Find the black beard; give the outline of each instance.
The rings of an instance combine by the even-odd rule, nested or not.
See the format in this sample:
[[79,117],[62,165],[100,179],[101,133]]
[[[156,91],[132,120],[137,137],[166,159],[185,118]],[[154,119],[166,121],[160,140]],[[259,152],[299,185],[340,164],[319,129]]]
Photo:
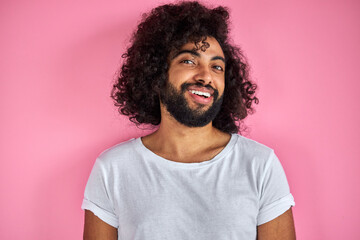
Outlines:
[[[181,84],[181,92],[179,93],[172,84],[168,82],[166,86],[164,91],[162,91],[160,95],[160,99],[163,104],[166,108],[169,113],[179,122],[184,125],[190,127],[202,127],[208,124],[215,119],[221,108],[223,100],[223,95],[218,99],[218,91],[209,85],[204,86],[203,84],[199,83],[192,84],[188,83]],[[201,109],[204,105],[198,103],[198,107],[194,110],[190,108],[184,95],[190,85],[202,86],[208,88],[214,89],[213,97],[213,104],[209,109],[205,111]]]

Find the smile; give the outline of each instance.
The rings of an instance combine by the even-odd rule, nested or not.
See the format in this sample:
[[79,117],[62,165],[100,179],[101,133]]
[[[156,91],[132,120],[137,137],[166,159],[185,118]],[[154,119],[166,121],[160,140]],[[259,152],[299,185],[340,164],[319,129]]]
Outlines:
[[203,106],[211,104],[213,100],[213,96],[209,93],[208,92],[204,92],[196,90],[188,90],[188,92],[191,98],[194,102]]
[[197,94],[195,95],[206,97],[204,98],[208,98],[212,95],[210,93],[206,92],[199,91],[195,90],[189,90],[189,92],[193,93],[191,94]]

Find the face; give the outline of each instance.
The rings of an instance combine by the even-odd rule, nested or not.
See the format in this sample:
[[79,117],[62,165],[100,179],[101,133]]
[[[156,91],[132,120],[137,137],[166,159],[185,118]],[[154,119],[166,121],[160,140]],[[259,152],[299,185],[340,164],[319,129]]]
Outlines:
[[[168,81],[165,90],[161,92],[160,97],[162,104],[170,114],[173,117],[179,122],[190,127],[199,127],[204,126],[211,122],[216,116],[221,108],[225,83],[225,63],[224,54],[219,44],[215,38],[208,36],[205,42],[208,48],[204,51],[196,48],[196,45],[192,42],[185,44],[179,51],[172,54],[168,74]],[[200,46],[204,43],[200,42]]]

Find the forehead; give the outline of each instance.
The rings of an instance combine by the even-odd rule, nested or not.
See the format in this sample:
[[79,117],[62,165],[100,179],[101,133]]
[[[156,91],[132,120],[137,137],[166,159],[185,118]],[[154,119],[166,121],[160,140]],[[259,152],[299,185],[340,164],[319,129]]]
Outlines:
[[212,37],[208,37],[203,41],[201,41],[196,44],[193,42],[189,42],[183,45],[179,50],[179,51],[186,50],[192,50],[198,52],[199,54],[212,55],[220,56],[224,58],[224,54],[222,49],[220,45],[216,39]]

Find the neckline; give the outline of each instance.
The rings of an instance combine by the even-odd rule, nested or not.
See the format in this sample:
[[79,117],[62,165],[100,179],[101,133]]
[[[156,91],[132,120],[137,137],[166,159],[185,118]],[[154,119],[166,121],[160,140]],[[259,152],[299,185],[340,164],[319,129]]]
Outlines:
[[220,160],[232,149],[236,142],[238,138],[237,134],[231,134],[231,137],[229,141],[223,149],[215,156],[212,159],[200,162],[189,163],[179,162],[178,162],[164,158],[156,154],[146,147],[145,146],[142,141],[140,137],[135,139],[135,144],[139,147],[141,151],[147,153],[145,154],[149,157],[146,158],[156,163],[171,167],[180,168],[195,168],[204,167],[212,164],[219,161]]

